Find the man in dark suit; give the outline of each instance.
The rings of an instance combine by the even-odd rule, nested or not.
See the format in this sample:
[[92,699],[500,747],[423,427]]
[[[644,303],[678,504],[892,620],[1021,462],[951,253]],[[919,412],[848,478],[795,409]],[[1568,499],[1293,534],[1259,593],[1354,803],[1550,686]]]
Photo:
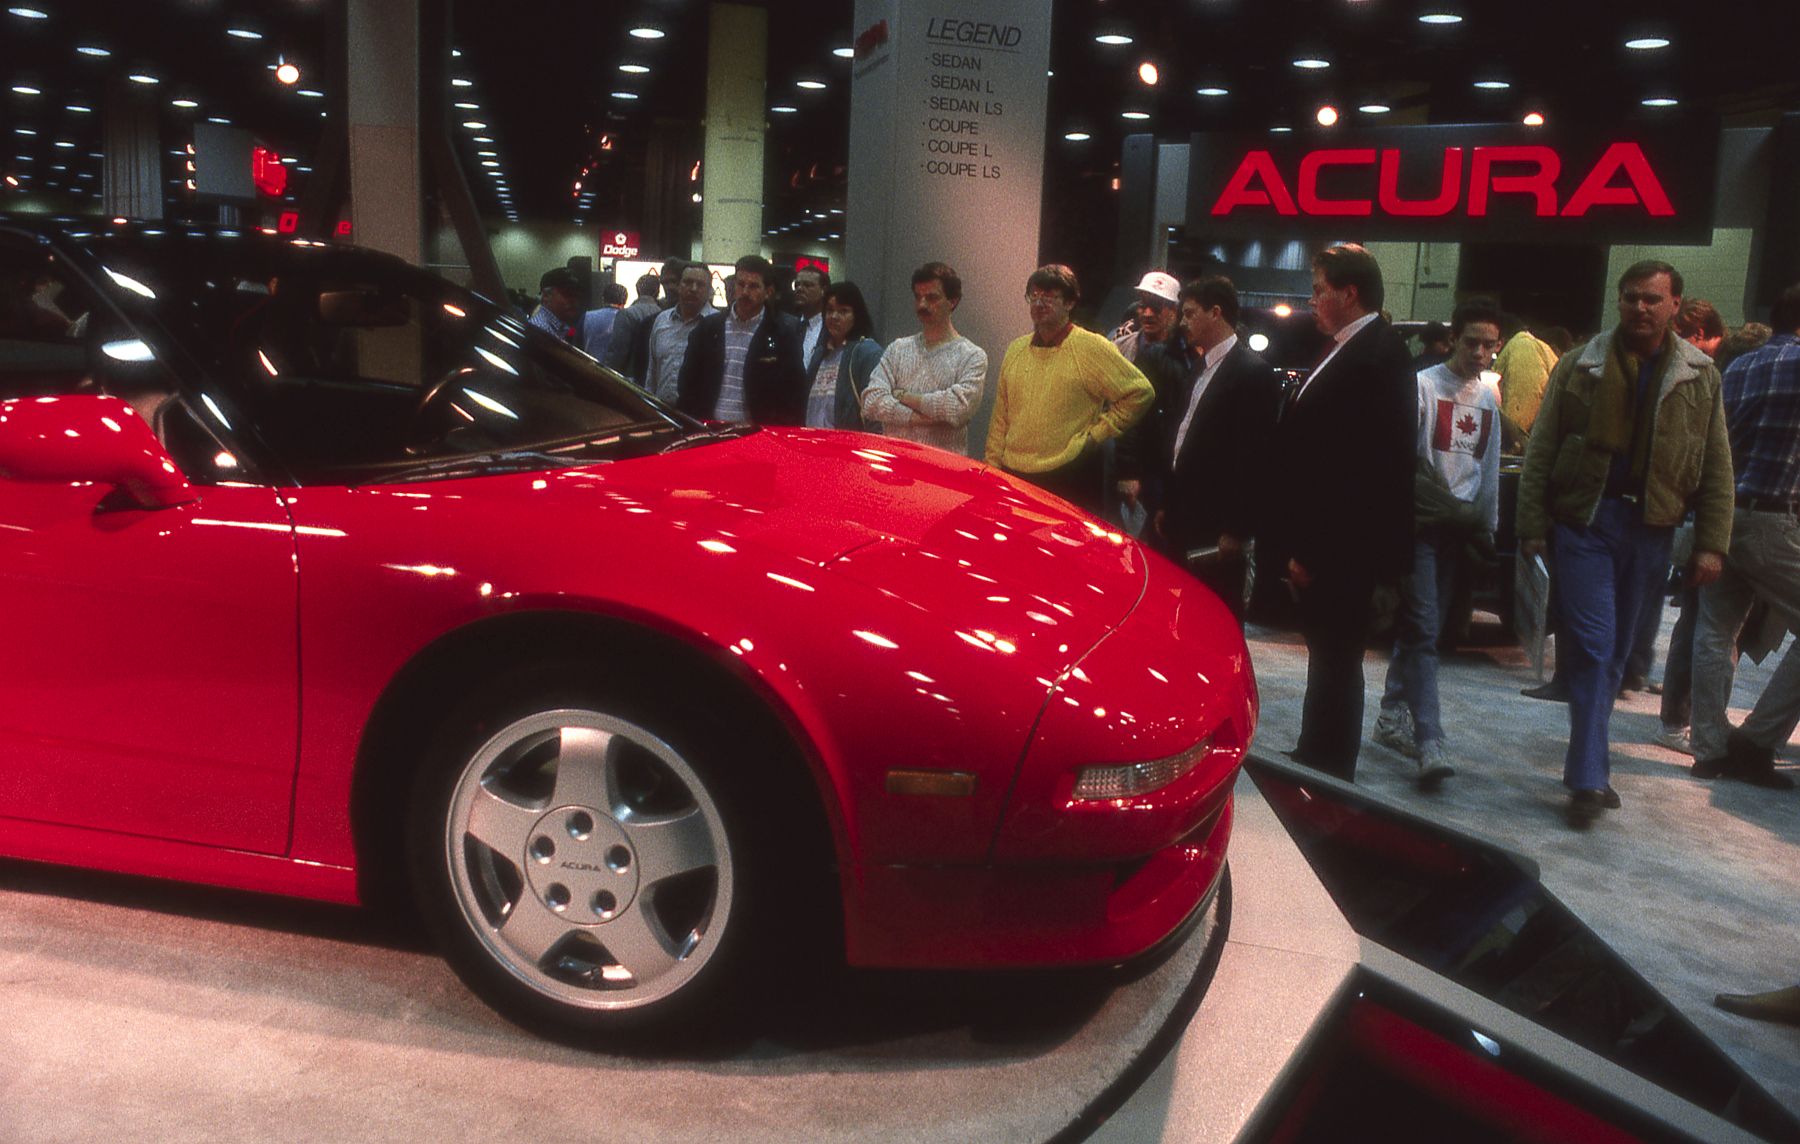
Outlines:
[[803,425],[808,382],[801,354],[801,330],[794,317],[776,312],[767,306],[773,267],[759,256],[746,256],[735,263],[736,293],[729,309],[701,319],[690,338],[679,376],[677,406],[695,418],[783,425]]
[[1217,548],[1190,565],[1195,575],[1217,593],[1243,623],[1247,543],[1257,531],[1257,481],[1279,414],[1282,393],[1279,377],[1263,357],[1240,342],[1235,332],[1241,306],[1232,280],[1216,275],[1195,280],[1179,289],[1180,319],[1188,344],[1202,354],[1196,375],[1184,394],[1172,400],[1167,419],[1167,455],[1174,459],[1154,528],[1163,545],[1179,563],[1197,549]]
[[1261,537],[1284,561],[1309,653],[1307,686],[1298,746],[1288,754],[1302,763],[1352,781],[1361,737],[1364,700],[1363,654],[1371,600],[1378,581],[1400,578],[1410,567],[1417,386],[1409,352],[1379,312],[1384,297],[1377,261],[1361,246],[1343,245],[1323,250],[1313,261],[1312,308],[1317,326],[1332,341],[1320,363],[1286,399],[1271,451],[1267,506]]

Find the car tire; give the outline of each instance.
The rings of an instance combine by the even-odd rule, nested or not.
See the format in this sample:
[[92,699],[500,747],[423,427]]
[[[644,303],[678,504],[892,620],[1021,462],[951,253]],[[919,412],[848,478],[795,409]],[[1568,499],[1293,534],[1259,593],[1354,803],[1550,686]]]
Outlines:
[[563,663],[516,674],[490,691],[491,699],[441,728],[416,775],[408,834],[412,882],[424,919],[448,962],[470,989],[505,1017],[543,1036],[583,1044],[679,1033],[702,1013],[708,1034],[727,1028],[738,1007],[731,982],[757,970],[752,960],[770,945],[753,936],[768,920],[760,874],[780,860],[764,830],[755,830],[742,783],[753,767],[726,768],[725,760],[745,761],[716,734],[680,726],[630,684],[589,664]]

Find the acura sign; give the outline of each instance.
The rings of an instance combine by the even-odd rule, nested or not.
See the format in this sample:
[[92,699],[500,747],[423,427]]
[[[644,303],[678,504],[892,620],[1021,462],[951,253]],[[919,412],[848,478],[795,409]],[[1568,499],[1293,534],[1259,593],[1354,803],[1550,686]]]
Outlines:
[[1264,237],[1298,231],[1328,237],[1444,241],[1457,239],[1610,242],[1710,242],[1712,229],[1717,130],[1635,128],[1605,134],[1549,135],[1542,130],[1501,126],[1428,126],[1379,129],[1364,132],[1252,137],[1195,134],[1190,152],[1188,229],[1191,234]]

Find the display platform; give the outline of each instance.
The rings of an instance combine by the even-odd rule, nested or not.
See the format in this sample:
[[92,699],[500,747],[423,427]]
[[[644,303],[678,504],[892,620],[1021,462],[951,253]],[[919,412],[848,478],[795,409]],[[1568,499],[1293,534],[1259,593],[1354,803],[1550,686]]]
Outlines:
[[[1372,1139],[1709,1142],[1800,1139],[1800,1123],[1545,888],[1531,860],[1384,802],[1361,789],[1296,765],[1252,758],[1239,791],[1239,831],[1232,852],[1241,905],[1212,991],[1157,1073],[1093,1135],[1110,1142],[1237,1140],[1249,1142]],[[1298,888],[1296,862],[1308,868],[1357,948],[1330,966],[1337,993],[1324,1003],[1254,1107],[1241,1117],[1223,1115],[1218,1094],[1219,1012],[1245,1001],[1234,974],[1235,948],[1261,921],[1312,899],[1275,897]],[[1256,1086],[1225,1086],[1241,1102]],[[1322,924],[1309,909],[1307,926]]]
[[842,972],[746,1042],[658,1056],[619,1057],[546,1043],[502,1021],[462,988],[437,957],[357,911],[9,862],[0,868],[0,1141],[339,1141],[549,1139],[604,1141],[1038,1141],[1053,1138],[1157,1062],[1143,1058],[1166,1028],[1184,1026],[1217,958],[1229,921],[1231,894],[1226,880],[1192,929],[1165,956],[1129,971],[992,974]]
[[1100,1141],[1114,1143],[1343,1139],[1349,1125],[1387,1138],[1724,1141],[1800,1138],[1800,1127],[1542,889],[1529,862],[1383,804],[1356,788],[1286,765],[1253,759],[1240,781],[1229,877],[1199,925],[1163,957],[1129,972],[950,974],[843,972],[743,1043],[631,1058],[548,1044],[503,1022],[467,993],[435,956],[361,911],[14,863],[0,865],[0,1135],[3,1140],[387,1140],[426,1132],[443,1141],[572,1135],[595,1141]]

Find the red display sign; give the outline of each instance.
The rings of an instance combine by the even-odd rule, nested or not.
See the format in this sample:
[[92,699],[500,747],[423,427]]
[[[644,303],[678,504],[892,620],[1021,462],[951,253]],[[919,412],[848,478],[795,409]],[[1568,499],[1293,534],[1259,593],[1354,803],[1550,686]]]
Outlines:
[[795,258],[794,268],[795,272],[811,269],[821,271],[828,275],[830,271],[830,264],[829,259],[802,255]]
[[[1244,207],[1272,207],[1277,214],[1346,217],[1371,217],[1379,203],[1381,214],[1402,217],[1432,217],[1451,214],[1462,202],[1464,148],[1446,148],[1442,154],[1438,194],[1428,199],[1403,199],[1398,185],[1401,151],[1376,149],[1323,149],[1306,153],[1299,162],[1293,194],[1268,150],[1248,152],[1209,212],[1220,217]],[[1612,143],[1559,209],[1557,180],[1563,169],[1560,153],[1547,146],[1473,147],[1465,213],[1471,217],[1485,217],[1492,194],[1517,194],[1529,197],[1536,217],[1581,217],[1596,205],[1635,207],[1656,218],[1675,215],[1668,195],[1641,147],[1631,142]],[[1374,184],[1374,197],[1326,198],[1319,191],[1320,172],[1331,166],[1369,169],[1364,172]]]
[[251,149],[252,179],[257,189],[264,194],[275,198],[284,193],[288,180],[288,172],[278,153],[257,145]]
[[640,235],[636,232],[610,231],[604,234],[601,247],[601,257],[632,259],[638,258],[641,247]]
[[1346,134],[1319,132],[1285,138],[1195,135],[1190,148],[1188,229],[1195,234],[1260,237],[1296,232],[1328,237],[1441,241],[1463,238],[1605,242],[1705,241],[1712,229],[1717,126],[1660,124],[1621,132],[1554,135],[1535,129],[1507,126],[1430,126],[1376,129]]

